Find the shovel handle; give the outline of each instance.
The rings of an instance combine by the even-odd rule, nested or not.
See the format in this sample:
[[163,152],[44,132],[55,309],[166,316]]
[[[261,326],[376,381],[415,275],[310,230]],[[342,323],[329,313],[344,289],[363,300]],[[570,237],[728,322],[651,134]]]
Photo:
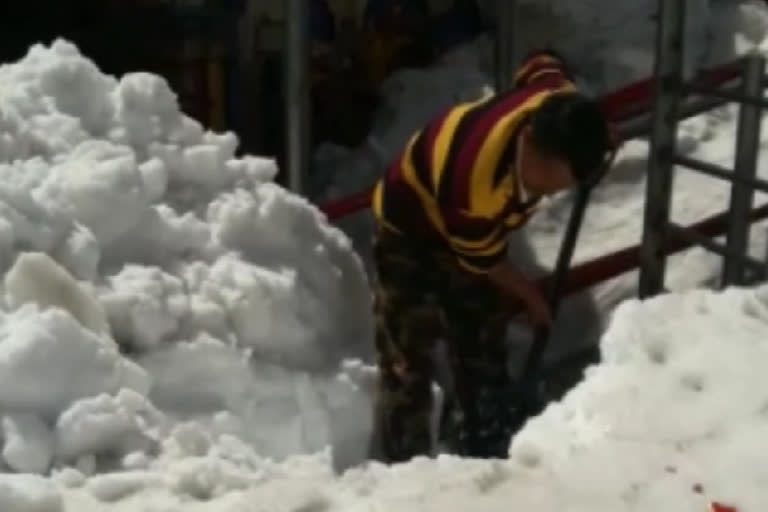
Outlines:
[[[615,152],[610,152],[603,165],[593,180],[578,187],[565,234],[560,249],[551,281],[549,283],[549,294],[547,298],[554,318],[556,317],[561,301],[563,288],[565,284],[579,234],[592,191],[611,167],[615,156]],[[538,327],[534,329],[533,342],[526,359],[522,377],[525,387],[529,387],[534,384],[526,381],[536,380],[543,355],[548,347],[551,329],[546,327]]]

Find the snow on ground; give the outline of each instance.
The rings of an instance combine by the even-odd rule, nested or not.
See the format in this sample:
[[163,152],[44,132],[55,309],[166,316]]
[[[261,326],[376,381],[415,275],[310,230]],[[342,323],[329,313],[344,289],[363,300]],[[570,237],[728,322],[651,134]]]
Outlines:
[[[737,507],[738,512],[761,512],[768,507],[768,454],[759,449],[768,433],[768,389],[765,384],[764,362],[768,360],[768,286],[754,290],[698,291],[663,296],[645,302],[629,301],[619,307],[602,342],[603,363],[590,369],[584,382],[526,426],[511,447],[509,460],[493,462],[442,457],[435,460],[419,459],[405,465],[386,467],[375,463],[354,469],[337,478],[332,472],[327,454],[292,458],[280,465],[264,461],[231,436],[214,443],[191,425],[176,430],[156,459],[132,458],[127,471],[86,478],[76,469],[61,470],[51,482],[31,477],[0,477],[0,484],[14,488],[17,511],[60,511],[59,496],[64,496],[65,510],[155,511],[352,511],[405,510],[411,511],[472,510],[492,512],[519,509],[547,512],[627,512],[640,510],[703,512],[711,501]],[[32,503],[25,509],[18,503]]]

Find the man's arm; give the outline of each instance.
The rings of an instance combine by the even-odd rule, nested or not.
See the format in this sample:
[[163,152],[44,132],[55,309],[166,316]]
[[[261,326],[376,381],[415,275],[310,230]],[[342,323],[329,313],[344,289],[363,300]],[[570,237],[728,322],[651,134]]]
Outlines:
[[539,288],[530,280],[510,261],[503,261],[488,271],[488,278],[505,296],[519,299],[527,309],[533,324],[540,326],[549,326],[553,320],[551,310]]
[[449,241],[461,267],[480,278],[485,278],[508,299],[521,302],[527,309],[534,325],[549,325],[551,321],[551,313],[546,301],[537,286],[522,274],[507,258],[507,236],[509,229],[489,220],[461,214],[461,220],[454,214],[451,224],[452,230]]

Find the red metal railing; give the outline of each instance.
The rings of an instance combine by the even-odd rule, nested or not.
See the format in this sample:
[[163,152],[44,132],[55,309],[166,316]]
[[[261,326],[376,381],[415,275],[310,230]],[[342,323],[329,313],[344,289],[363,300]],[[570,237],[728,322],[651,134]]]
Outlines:
[[[563,293],[572,294],[581,291],[630,271],[639,266],[639,246],[635,245],[599,257],[575,266],[569,271]],[[728,221],[728,212],[721,212],[687,227],[708,239],[723,235],[727,229]],[[664,251],[665,255],[671,255],[693,247],[694,243],[671,234],[669,234]],[[757,222],[768,218],[768,203],[752,210],[750,217],[751,222]],[[544,285],[549,276],[540,279],[540,284]]]

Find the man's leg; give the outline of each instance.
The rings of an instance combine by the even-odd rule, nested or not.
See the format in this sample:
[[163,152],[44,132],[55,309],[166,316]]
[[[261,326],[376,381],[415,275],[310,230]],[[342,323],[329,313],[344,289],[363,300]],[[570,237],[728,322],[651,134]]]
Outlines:
[[512,432],[512,384],[508,369],[508,353],[505,341],[507,317],[501,306],[499,294],[490,284],[461,274],[459,269],[451,281],[452,289],[447,293],[444,307],[447,323],[447,337],[450,348],[455,387],[455,402],[447,438],[453,451],[462,456],[482,458],[507,458]]
[[376,341],[379,373],[374,428],[378,454],[376,458],[388,463],[403,462],[420,455],[429,455],[431,448],[430,423],[433,402],[431,386],[434,374],[431,349],[439,324],[439,309],[428,300],[429,283],[427,278],[435,269],[425,268],[424,257],[396,240],[385,236],[377,239],[374,245],[374,257],[377,271],[375,291]]

